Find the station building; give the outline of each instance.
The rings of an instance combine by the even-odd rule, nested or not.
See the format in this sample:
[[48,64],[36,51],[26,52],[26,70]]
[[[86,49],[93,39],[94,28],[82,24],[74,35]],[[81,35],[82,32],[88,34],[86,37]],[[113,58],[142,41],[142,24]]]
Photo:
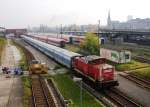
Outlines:
[[12,34],[16,37],[20,37],[20,35],[27,34],[27,29],[6,29],[6,34]]

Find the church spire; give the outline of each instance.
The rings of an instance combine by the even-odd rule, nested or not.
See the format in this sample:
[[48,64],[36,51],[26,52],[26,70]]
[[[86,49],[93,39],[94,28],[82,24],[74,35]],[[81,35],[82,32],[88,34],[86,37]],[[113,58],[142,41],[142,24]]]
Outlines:
[[107,25],[110,29],[111,26],[111,20],[110,13],[110,9],[108,12]]

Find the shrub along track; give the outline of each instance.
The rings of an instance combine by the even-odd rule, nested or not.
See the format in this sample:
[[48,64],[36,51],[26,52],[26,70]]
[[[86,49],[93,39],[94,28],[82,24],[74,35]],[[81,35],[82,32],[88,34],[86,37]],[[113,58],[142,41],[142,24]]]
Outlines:
[[1,64],[1,57],[4,47],[4,45],[3,47],[0,43],[0,66]]
[[27,67],[30,63],[30,61],[35,60],[35,58],[29,50],[24,47],[24,46],[19,44],[19,43],[14,40],[13,41],[14,45],[16,45],[16,46],[21,48],[22,49],[24,54],[25,54],[25,59],[27,63]]
[[6,42],[5,38],[0,38],[0,66],[1,64],[1,57],[4,47],[5,49]]

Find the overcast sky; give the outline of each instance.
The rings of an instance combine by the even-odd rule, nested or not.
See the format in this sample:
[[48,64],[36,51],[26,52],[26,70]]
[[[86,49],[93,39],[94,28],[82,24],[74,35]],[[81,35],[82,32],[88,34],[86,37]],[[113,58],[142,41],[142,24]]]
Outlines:
[[101,20],[101,24],[105,25],[106,23],[109,9],[110,9],[111,17],[112,20],[126,21],[127,16],[129,15],[133,15],[133,18],[139,17],[140,18],[145,18],[150,17],[150,0],[0,0],[0,26],[4,26],[8,28],[20,28],[30,26],[38,26],[41,24],[45,24],[49,26],[54,26],[62,24],[64,25],[73,24],[93,24],[97,23],[99,18]]

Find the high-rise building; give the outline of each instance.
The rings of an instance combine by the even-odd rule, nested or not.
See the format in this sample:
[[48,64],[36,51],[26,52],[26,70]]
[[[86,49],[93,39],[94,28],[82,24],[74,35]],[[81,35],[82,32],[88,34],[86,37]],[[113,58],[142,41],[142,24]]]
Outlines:
[[128,15],[127,17],[127,21],[129,21],[133,19],[133,16],[132,15]]
[[150,30],[150,18],[142,19],[138,18],[134,19],[133,18],[130,14],[127,18],[127,21],[126,22],[122,22],[116,21],[111,20],[110,15],[110,10],[108,13],[107,24],[107,28],[112,29],[146,29]]

